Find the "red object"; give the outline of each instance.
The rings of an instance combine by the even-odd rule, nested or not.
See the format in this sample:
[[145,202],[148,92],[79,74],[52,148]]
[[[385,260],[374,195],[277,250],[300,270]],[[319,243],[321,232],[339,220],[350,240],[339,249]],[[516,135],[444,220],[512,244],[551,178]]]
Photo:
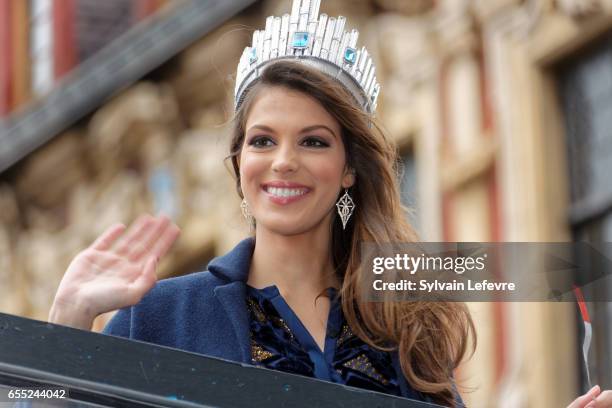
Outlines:
[[584,298],[582,292],[581,288],[575,285],[574,284],[573,289],[574,293],[577,299],[578,305],[580,309],[581,315],[584,322],[586,322],[590,323],[590,319]]
[[60,79],[77,65],[76,49],[75,22],[76,16],[76,8],[75,0],[54,0],[52,16],[53,22],[53,59],[54,79]]
[[12,56],[12,37],[11,0],[0,0],[0,117],[7,116],[12,109],[12,88],[11,84],[12,80],[13,59]]

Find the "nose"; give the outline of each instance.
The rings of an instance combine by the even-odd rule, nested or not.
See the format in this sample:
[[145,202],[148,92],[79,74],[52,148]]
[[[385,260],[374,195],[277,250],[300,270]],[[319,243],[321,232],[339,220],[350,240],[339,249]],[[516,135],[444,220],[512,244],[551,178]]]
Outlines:
[[272,165],[272,170],[276,173],[281,173],[281,174],[294,172],[298,169],[299,165],[298,154],[293,146],[288,143],[280,146],[280,148],[276,150]]

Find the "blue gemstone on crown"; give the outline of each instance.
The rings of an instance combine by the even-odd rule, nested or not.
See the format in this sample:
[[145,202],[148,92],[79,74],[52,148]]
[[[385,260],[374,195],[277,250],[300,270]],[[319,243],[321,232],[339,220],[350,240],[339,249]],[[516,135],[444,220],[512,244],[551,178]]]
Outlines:
[[349,47],[347,47],[344,53],[344,61],[352,66],[355,62],[356,58],[356,49]]
[[249,63],[252,64],[257,61],[257,52],[256,48],[251,48],[249,55]]
[[307,32],[295,32],[292,41],[292,47],[294,48],[303,49],[308,47],[309,43],[309,33]]

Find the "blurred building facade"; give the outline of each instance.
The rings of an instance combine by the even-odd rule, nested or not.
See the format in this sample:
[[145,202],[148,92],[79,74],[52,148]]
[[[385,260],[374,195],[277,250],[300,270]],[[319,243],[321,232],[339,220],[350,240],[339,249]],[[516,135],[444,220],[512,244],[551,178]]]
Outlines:
[[[612,241],[612,186],[607,177],[612,170],[612,52],[612,1],[600,0],[326,0],[321,9],[329,15],[345,15],[374,55],[382,88],[378,111],[382,124],[397,143],[403,165],[402,184],[404,201],[413,211],[408,215],[425,241]],[[235,185],[223,160],[228,150],[234,70],[241,51],[268,15],[281,15],[289,10],[290,1],[266,0],[251,7],[187,49],[179,50],[173,59],[109,101],[101,101],[99,109],[3,173],[0,180],[0,311],[45,319],[56,287],[71,258],[113,221],[131,222],[142,211],[167,213],[182,227],[183,235],[160,269],[160,278],[203,269],[211,257],[225,252],[249,232],[240,215]],[[476,407],[558,407],[567,405],[586,385],[580,358],[581,332],[574,303],[475,303],[470,305],[479,334],[477,353],[455,373],[467,404]],[[36,30],[46,29],[36,16],[37,2],[0,1],[0,56],[10,55],[12,69],[3,64],[0,115],[33,97],[44,98],[43,77],[61,78],[92,50],[112,38],[102,36],[81,37],[65,51],[40,51],[45,38],[36,41]],[[588,304],[593,317],[592,378],[605,388],[612,388],[612,308],[608,303]],[[69,4],[70,30],[90,27],[80,16],[94,3],[54,1],[52,5]],[[140,2],[141,17],[178,2]],[[19,19],[30,22],[27,29],[11,28],[1,23]],[[110,19],[127,28],[131,24],[124,12]],[[31,74],[6,74],[21,63]],[[108,17],[119,5],[98,11]]]
[[134,25],[168,5],[165,0],[111,0],[102,2],[93,0],[27,0],[23,1],[1,0],[0,5],[0,57],[3,62],[0,68],[0,117],[5,116],[31,99],[46,94],[65,74]]

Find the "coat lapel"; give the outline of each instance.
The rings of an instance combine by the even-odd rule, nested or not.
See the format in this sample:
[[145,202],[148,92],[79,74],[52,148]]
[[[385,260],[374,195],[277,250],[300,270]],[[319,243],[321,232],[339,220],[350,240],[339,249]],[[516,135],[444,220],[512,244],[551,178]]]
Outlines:
[[244,282],[236,281],[225,285],[217,286],[214,290],[214,294],[221,304],[226,313],[239,345],[240,360],[244,363],[250,363],[251,359],[250,352],[250,337],[248,315],[246,304],[246,287]]
[[243,363],[251,363],[250,346],[250,336],[248,314],[246,303],[246,283],[250,266],[251,259],[254,247],[254,241],[251,237],[242,241],[231,251],[222,257],[216,258],[209,264],[208,270],[213,274],[227,283],[217,286],[214,290],[214,295],[220,302],[238,342],[240,358]]

